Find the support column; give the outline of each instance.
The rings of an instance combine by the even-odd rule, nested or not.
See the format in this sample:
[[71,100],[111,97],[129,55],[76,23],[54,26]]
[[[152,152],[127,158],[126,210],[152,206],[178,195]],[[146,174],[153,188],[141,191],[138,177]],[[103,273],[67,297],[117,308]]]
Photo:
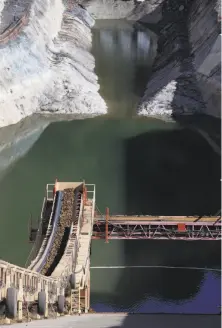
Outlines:
[[73,294],[72,296],[73,292],[71,288],[70,293],[70,309],[69,314],[72,314],[73,304]]
[[81,312],[81,291],[79,286],[78,288],[78,313],[80,316]]
[[46,308],[44,317],[47,318],[48,318],[48,306],[49,300],[48,285],[48,281],[45,286],[46,300]]
[[[37,290],[35,294],[35,299],[38,303],[38,294],[41,290],[41,281],[39,277],[37,284]],[[40,319],[41,318],[39,314],[37,312],[36,319]]]
[[6,270],[4,267],[3,270],[2,275],[3,273],[2,279],[3,283],[3,287],[2,287],[0,292],[1,298],[2,300],[5,296],[6,298]]
[[88,313],[88,286],[86,286],[84,291],[85,301],[85,313]]
[[88,310],[90,310],[90,289],[91,291],[90,284],[90,270],[89,268],[89,272],[88,285],[88,289],[87,293],[88,299],[88,304],[87,307],[88,305]]
[[108,227],[109,213],[109,209],[107,206],[106,211],[106,217],[105,232],[105,242],[108,243],[109,242],[108,239]]
[[[5,293],[5,297],[7,294],[7,289],[11,287],[11,270],[7,270],[6,268],[6,280]],[[11,322],[11,320],[10,319],[6,317],[5,320],[5,324],[10,324]]]
[[7,289],[11,287],[11,270],[6,270],[6,292],[7,294]]
[[[57,287],[56,296],[56,301],[58,301],[58,297],[60,294],[60,287],[61,286]],[[57,308],[56,315],[58,317],[60,317],[60,313],[59,315],[58,310]]]
[[19,286],[18,301],[18,320],[21,321],[22,321],[23,317],[22,304],[23,306],[23,281],[22,276],[19,280]]

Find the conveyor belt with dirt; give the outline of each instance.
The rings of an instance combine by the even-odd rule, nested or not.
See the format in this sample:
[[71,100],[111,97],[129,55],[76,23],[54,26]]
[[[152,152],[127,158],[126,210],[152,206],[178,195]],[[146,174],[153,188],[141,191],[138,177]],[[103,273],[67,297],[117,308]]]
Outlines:
[[58,191],[56,196],[58,197],[56,208],[54,212],[53,223],[53,229],[46,248],[42,257],[41,262],[37,269],[38,272],[49,277],[53,271],[60,260],[64,252],[67,242],[69,238],[70,229],[72,222],[73,218],[73,214],[75,211],[75,201],[74,203],[75,195],[74,188],[69,188],[62,191]]

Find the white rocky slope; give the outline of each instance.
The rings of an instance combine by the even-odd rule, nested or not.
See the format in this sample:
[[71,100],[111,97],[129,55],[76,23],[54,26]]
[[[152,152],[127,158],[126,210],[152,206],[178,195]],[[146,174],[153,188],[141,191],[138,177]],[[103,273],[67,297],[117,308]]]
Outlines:
[[95,61],[90,52],[92,38],[90,28],[95,22],[85,10],[77,6],[71,11],[67,11],[63,14],[65,9],[62,0],[36,0],[32,3],[29,23],[23,30],[19,37],[3,46],[0,47],[0,127],[15,123],[33,113],[50,111],[54,112],[93,115],[106,113],[106,105],[104,101],[98,93],[99,87],[97,81],[97,77],[94,72]]
[[[29,24],[16,40],[0,47],[0,127],[15,123],[27,116],[37,112],[54,112],[93,115],[106,113],[106,104],[98,93],[99,87],[94,71],[95,61],[90,53],[91,43],[91,34],[90,27],[94,22],[88,13],[76,5],[74,10],[63,15],[64,7],[61,0],[35,0],[32,5]],[[216,9],[216,0],[147,0],[140,4],[135,1],[111,0],[107,1],[99,0],[80,1],[86,6],[87,10],[97,18],[124,18],[155,24],[155,30],[159,31],[158,53],[151,78],[148,83],[146,91],[138,107],[139,114],[146,115],[170,114],[179,115],[184,114],[205,113],[220,117],[220,31],[218,25],[218,13]],[[0,7],[2,10],[5,0],[0,0]]]

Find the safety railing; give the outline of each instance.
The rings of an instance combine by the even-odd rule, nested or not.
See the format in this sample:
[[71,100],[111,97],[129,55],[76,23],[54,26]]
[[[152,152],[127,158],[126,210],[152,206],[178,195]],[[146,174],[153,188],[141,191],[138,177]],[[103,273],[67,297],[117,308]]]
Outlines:
[[[85,284],[87,284],[88,279],[88,275],[90,267],[90,253],[91,243],[90,241],[88,251],[88,255],[86,259],[85,264],[83,266],[83,274],[81,284],[81,288],[84,288]],[[95,201],[94,203],[92,198],[92,204],[91,221],[91,236],[93,232],[94,210],[95,212]],[[94,193],[95,195],[95,191],[94,189]]]
[[[56,195],[55,195],[53,200],[53,204],[51,213],[47,229],[46,234],[42,242],[42,244],[35,258],[31,263],[29,267],[29,269],[33,269],[41,258],[44,252],[51,234],[52,230],[52,221],[55,209],[56,197]],[[43,220],[43,217],[42,218]]]
[[75,240],[75,244],[73,248],[72,255],[72,272],[74,272],[76,267],[77,256],[79,245],[79,238],[81,223],[83,217],[82,212],[83,214],[83,197],[81,197],[81,203],[80,207],[79,216],[78,222],[76,236],[78,237]]
[[[91,221],[91,235],[93,231],[94,216],[95,208],[95,195],[96,191],[95,184],[87,184],[85,185],[87,194],[87,199],[91,201],[92,202],[91,207],[91,217],[90,215]],[[77,271],[76,274],[81,272],[82,271],[83,271],[82,280],[81,278],[80,288],[83,289],[84,289],[86,284],[87,284],[89,271],[90,265],[90,252],[91,242],[89,243],[88,254],[85,263],[80,270]],[[77,259],[77,256],[76,257]]]
[[43,219],[46,203],[46,197],[44,197],[41,213],[40,220],[36,236],[34,243],[27,259],[25,265],[25,267],[30,266],[32,262],[32,258],[34,262],[39,250],[39,249],[41,246],[40,241],[41,243],[42,229]]
[[62,204],[63,191],[59,191],[58,194],[59,195],[54,198],[57,198],[58,196],[58,200],[56,201],[57,205],[55,209],[55,214],[53,210],[54,221],[52,225],[52,229],[50,235],[48,236],[48,240],[46,246],[43,251],[43,253],[40,258],[40,259],[37,263],[33,269],[38,270],[36,271],[40,272],[44,266],[46,262],[50,251],[55,239],[57,228],[58,230],[58,221],[59,221]]
[[52,201],[54,197],[54,190],[55,184],[47,184],[46,189],[46,197],[49,202],[51,200]]
[[36,293],[40,291],[48,290],[49,296],[51,301],[56,301],[57,291],[63,289],[63,277],[60,277],[60,279],[56,279],[49,277],[44,276],[34,271],[29,270],[4,261],[0,260],[0,299],[6,298],[7,289],[10,287],[15,287],[18,291],[21,285],[22,287],[22,292],[25,297],[27,301],[33,301],[38,298]]
[[95,209],[95,197],[96,189],[95,184],[87,184],[85,185],[87,194],[87,199],[91,199],[93,201],[93,205]]
[[[38,294],[41,290],[46,292],[49,303],[56,303],[58,295],[64,295],[64,291],[70,280],[70,274],[75,272],[79,246],[79,238],[83,216],[84,204],[90,206],[91,213],[90,217],[91,223],[90,227],[92,232],[95,206],[95,185],[93,184],[86,185],[85,193],[87,194],[88,203],[84,203],[84,198],[82,195],[78,216],[78,221],[76,233],[76,237],[73,245],[71,237],[68,241],[65,252],[68,251],[70,255],[68,260],[64,264],[61,271],[62,273],[58,276],[52,276],[48,277],[39,273],[40,270],[35,271],[32,269],[43,265],[48,253],[50,244],[53,243],[52,237],[53,233],[51,232],[43,252],[40,252],[28,268],[23,268],[7,262],[0,260],[0,300],[6,297],[8,287],[13,287],[17,289],[20,295],[28,302],[36,301],[38,298]],[[81,278],[80,283],[77,287],[80,296],[80,289],[84,289],[88,282],[88,278],[90,263],[90,248],[91,240],[90,242],[87,257],[85,263],[82,267],[83,273],[78,277]],[[54,184],[48,184],[46,188],[46,196],[42,207],[41,220],[45,212],[44,211],[45,201],[52,200],[52,196],[54,192]],[[55,198],[54,198],[51,216],[54,211],[55,205]],[[51,225],[52,217],[50,217],[49,227]],[[80,301],[79,299],[78,308],[80,311]],[[62,195],[61,191],[57,193]],[[59,211],[59,207],[55,211]]]

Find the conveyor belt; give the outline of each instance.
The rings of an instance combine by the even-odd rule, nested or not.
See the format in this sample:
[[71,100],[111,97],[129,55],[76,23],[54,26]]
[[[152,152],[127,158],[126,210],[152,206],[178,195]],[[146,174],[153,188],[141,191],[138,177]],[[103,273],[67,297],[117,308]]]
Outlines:
[[45,237],[44,238],[41,246],[36,257],[31,263],[28,268],[31,270],[33,270],[38,271],[38,267],[40,266],[42,259],[42,257],[48,244],[49,240],[51,236],[52,231],[55,219],[55,215],[58,204],[59,198],[59,192],[56,192],[53,203],[52,210],[49,221]]
[[48,256],[50,255],[51,249],[53,245],[55,238],[56,231],[57,231],[60,214],[62,205],[63,192],[62,191],[58,191],[58,199],[55,207],[55,211],[53,216],[53,220],[52,231],[47,244],[41,258],[35,267],[35,270],[38,272],[42,273],[42,271],[47,262]]
[[60,197],[56,211],[55,215],[54,224],[53,230],[46,250],[43,256],[43,260],[40,267],[38,269],[40,273],[48,276],[52,273],[56,266],[59,262],[64,252],[65,247],[69,237],[70,227],[71,227],[74,207],[74,198],[75,196],[73,187],[60,192]]

